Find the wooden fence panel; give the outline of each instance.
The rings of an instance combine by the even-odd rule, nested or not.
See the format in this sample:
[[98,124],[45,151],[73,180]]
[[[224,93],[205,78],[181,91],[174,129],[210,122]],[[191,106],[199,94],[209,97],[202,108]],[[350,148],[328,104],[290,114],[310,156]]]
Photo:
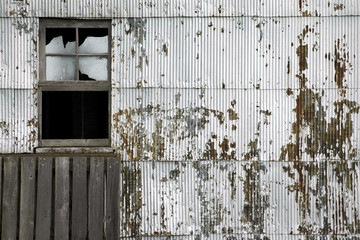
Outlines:
[[2,227],[1,239],[32,239],[47,240],[52,238],[59,239],[118,239],[120,235],[120,204],[119,200],[120,188],[120,159],[115,158],[91,157],[88,163],[88,157],[74,157],[71,162],[70,157],[46,157],[28,156],[20,158],[16,156],[6,156],[0,159],[0,192],[2,189],[2,199],[0,199]]
[[3,214],[2,237],[3,240],[13,239],[17,239],[17,223],[18,219],[17,215],[18,207],[18,157],[9,157],[4,159],[4,171],[3,208]]
[[106,195],[106,239],[119,239],[119,217],[120,212],[119,205],[119,174],[120,166],[119,159],[114,158],[110,158],[107,162]]
[[20,219],[19,240],[32,240],[34,233],[35,209],[35,192],[36,174],[35,176],[36,158],[34,157],[24,157],[21,162],[21,184],[20,207]]
[[40,157],[38,160],[38,173],[37,192],[37,196],[36,227],[36,240],[49,240],[51,232],[51,210],[52,188],[52,161],[53,161],[51,157]]
[[69,195],[70,191],[69,186],[69,157],[56,157],[55,160],[55,167],[56,165],[55,172],[55,227],[54,225],[55,233],[55,240],[64,240],[69,239],[69,216],[70,212],[69,207]]
[[72,212],[72,239],[86,239],[87,235],[87,211],[88,207],[87,202],[87,157],[77,157],[73,159],[73,179]]
[[92,240],[92,239],[97,240],[103,238],[103,227],[104,209],[103,211],[104,205],[104,189],[103,185],[104,163],[104,158],[96,157],[92,157],[90,160],[90,169],[89,192],[89,239]]

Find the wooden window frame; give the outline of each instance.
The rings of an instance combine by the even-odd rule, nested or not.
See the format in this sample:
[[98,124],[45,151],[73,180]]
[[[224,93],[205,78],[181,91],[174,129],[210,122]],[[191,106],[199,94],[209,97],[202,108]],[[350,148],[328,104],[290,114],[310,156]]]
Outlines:
[[[39,72],[38,97],[39,109],[38,113],[39,125],[39,147],[107,147],[111,145],[111,125],[110,121],[111,111],[111,20],[75,20],[71,19],[67,20],[61,19],[40,19],[39,42]],[[104,139],[42,139],[42,91],[104,91],[108,92],[108,138]],[[75,54],[46,54],[46,28],[108,28],[108,54],[91,54],[79,53],[78,46],[79,37],[78,36],[78,32],[76,29],[76,50]],[[107,56],[108,64],[107,66],[108,74],[106,81],[85,81],[81,80],[49,81],[46,80],[46,55],[69,56],[76,56],[76,63],[79,67],[79,56]],[[79,74],[76,70],[76,78],[79,79]]]

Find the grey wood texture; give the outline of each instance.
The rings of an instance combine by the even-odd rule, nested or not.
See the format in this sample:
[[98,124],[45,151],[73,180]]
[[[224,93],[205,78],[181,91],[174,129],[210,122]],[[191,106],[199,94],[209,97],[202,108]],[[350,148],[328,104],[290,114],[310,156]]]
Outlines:
[[69,207],[70,206],[69,201],[69,195],[70,191],[69,184],[69,171],[70,161],[68,157],[56,157],[55,160],[56,169],[55,167],[55,227],[54,225],[55,233],[55,240],[64,240],[69,239],[69,216],[70,212]]
[[50,238],[51,217],[52,183],[52,169],[53,161],[52,157],[40,157],[38,160],[38,170],[37,193],[37,199],[36,206],[37,204],[36,219],[36,240],[49,240]]
[[35,192],[36,174],[35,176],[36,158],[34,157],[24,157],[21,161],[21,185],[20,208],[20,217],[19,240],[32,240],[34,237],[34,232],[35,210]]
[[119,168],[120,170],[119,163],[119,159],[113,158],[107,159],[107,161],[106,196],[106,239],[119,239],[119,213],[120,215],[119,208]]
[[103,207],[104,201],[104,187],[103,183],[104,165],[104,158],[96,157],[92,157],[90,160],[90,170],[89,193],[89,239],[94,240],[103,239],[103,233],[104,205]]
[[17,219],[18,203],[18,157],[8,157],[4,159],[4,174],[3,197],[3,213],[2,220],[3,218],[2,227],[2,239],[4,240],[17,239],[17,225],[18,217]]
[[[1,194],[3,189],[2,188],[2,164],[3,160],[1,156],[0,159],[0,192]],[[0,194],[0,229],[2,226],[2,216],[1,218],[2,214],[2,199]],[[0,235],[1,237],[1,233]]]
[[73,160],[73,178],[72,187],[73,191],[72,198],[72,239],[86,239],[87,235],[87,202],[87,161],[87,157],[75,157]]

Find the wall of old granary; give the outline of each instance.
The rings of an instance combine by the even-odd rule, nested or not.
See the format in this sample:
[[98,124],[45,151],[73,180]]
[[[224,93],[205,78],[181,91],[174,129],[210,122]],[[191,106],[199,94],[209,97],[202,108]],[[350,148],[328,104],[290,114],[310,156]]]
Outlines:
[[39,33],[39,18],[59,18],[112,19],[111,106],[111,146],[124,161],[122,171],[123,190],[120,201],[124,208],[121,230],[123,236],[154,236],[165,235],[206,236],[210,239],[225,236],[267,237],[275,239],[281,235],[287,240],[291,234],[309,235],[348,234],[359,238],[360,230],[360,172],[359,168],[360,152],[360,80],[360,4],[355,0],[309,1],[305,0],[249,1],[227,1],[213,0],[181,1],[154,0],[28,1],[3,0],[0,4],[0,153],[32,153],[38,146],[38,104],[39,58],[38,53]]

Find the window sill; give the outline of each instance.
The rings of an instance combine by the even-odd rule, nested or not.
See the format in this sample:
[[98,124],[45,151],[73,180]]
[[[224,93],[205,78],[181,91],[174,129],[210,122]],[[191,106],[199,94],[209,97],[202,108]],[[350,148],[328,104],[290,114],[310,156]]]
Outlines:
[[104,154],[113,154],[115,150],[109,147],[37,147],[39,148],[35,148],[35,153],[43,153],[64,154],[99,154],[97,153]]

